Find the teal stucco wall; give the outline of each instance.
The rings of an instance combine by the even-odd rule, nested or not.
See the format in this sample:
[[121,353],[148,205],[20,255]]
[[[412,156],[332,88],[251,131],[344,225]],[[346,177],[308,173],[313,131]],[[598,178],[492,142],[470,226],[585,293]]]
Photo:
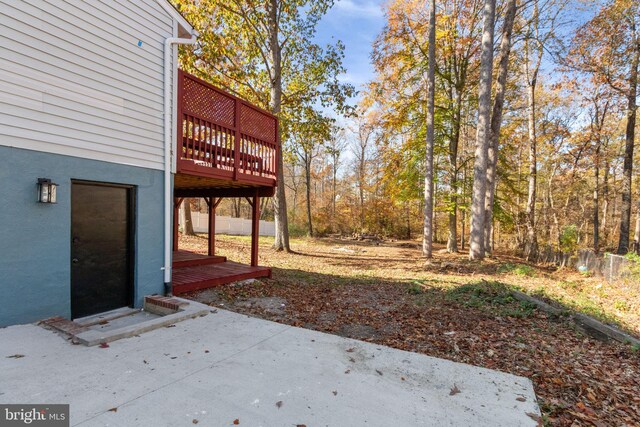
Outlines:
[[[70,317],[70,192],[72,179],[132,185],[136,186],[135,286],[134,295],[135,306],[141,307],[144,295],[164,293],[163,274],[163,171],[0,146],[0,299],[0,326],[27,323],[53,316]],[[57,204],[41,204],[36,202],[37,195],[36,184],[39,177],[52,179],[58,185]]]

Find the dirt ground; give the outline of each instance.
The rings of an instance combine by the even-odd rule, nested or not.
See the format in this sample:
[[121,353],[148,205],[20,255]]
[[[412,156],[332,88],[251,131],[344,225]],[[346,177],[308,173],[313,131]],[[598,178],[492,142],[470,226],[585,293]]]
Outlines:
[[[271,250],[272,239],[261,238],[260,264],[273,267],[273,279],[225,286],[192,293],[188,297],[219,307],[280,322],[363,340],[529,377],[534,383],[543,414],[541,423],[551,425],[640,425],[640,349],[621,343],[600,341],[579,330],[568,317],[552,317],[512,298],[509,290],[515,287],[540,295],[549,302],[617,323],[637,335],[640,328],[640,297],[637,283],[612,284],[574,272],[530,265],[502,253],[483,263],[468,261],[464,254],[451,255],[439,250],[428,265],[421,257],[418,242],[406,241],[376,243],[329,239],[297,239],[292,242],[293,254]],[[235,261],[249,262],[249,238],[218,236],[217,253]],[[185,237],[180,240],[180,248],[202,252],[206,251],[206,237]]]

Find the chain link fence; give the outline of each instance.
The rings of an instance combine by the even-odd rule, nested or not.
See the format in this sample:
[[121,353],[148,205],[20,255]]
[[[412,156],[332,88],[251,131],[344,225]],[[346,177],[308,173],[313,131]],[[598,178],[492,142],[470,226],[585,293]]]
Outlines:
[[632,261],[622,256],[611,254],[605,254],[601,271],[606,280],[610,282],[618,280],[632,279],[634,275],[633,267],[635,263]]
[[597,254],[593,251],[584,249],[579,251],[575,254],[566,253],[556,250],[550,246],[545,246],[539,251],[537,262],[545,264],[551,264],[561,267],[565,267],[574,268],[584,272],[589,272],[604,277],[607,281],[611,282],[619,280],[636,280],[640,286],[640,263],[631,260],[623,256],[608,253],[602,254]]

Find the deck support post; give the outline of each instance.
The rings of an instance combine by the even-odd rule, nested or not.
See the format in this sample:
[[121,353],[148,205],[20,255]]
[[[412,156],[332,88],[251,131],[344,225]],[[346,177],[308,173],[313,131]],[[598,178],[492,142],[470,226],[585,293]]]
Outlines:
[[258,266],[258,255],[259,233],[260,204],[259,198],[258,191],[256,190],[251,202],[252,208],[252,227],[251,250],[251,266]]
[[222,198],[206,197],[205,200],[209,208],[208,221],[208,256],[215,256],[215,215],[216,209],[219,204],[222,200]]
[[173,221],[173,250],[174,252],[178,251],[179,235],[179,209],[182,202],[184,198],[174,198]]
[[215,208],[212,197],[206,199],[209,206],[208,225],[208,255],[211,256],[215,255]]

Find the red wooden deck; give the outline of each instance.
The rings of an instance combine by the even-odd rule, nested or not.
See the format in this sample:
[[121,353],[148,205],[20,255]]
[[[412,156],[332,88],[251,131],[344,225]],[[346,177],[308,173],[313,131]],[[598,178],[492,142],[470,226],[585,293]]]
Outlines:
[[181,177],[175,181],[176,188],[189,188],[196,184],[201,188],[206,185],[206,181],[195,182],[190,176],[210,179],[209,188],[272,187],[276,186],[280,142],[278,117],[179,69],[178,80],[177,148],[178,146],[177,175]]
[[178,250],[173,253],[173,268],[188,267],[203,265],[207,265],[211,264],[222,263],[226,261],[226,257],[222,256],[209,256],[188,251],[182,250]]
[[[173,242],[174,253],[172,278],[174,295],[182,293],[252,278],[267,277],[271,276],[271,268],[257,266],[260,210],[260,198],[273,196],[277,183],[278,162],[281,152],[278,118],[270,113],[255,106],[179,69],[178,73],[177,128],[177,162],[174,180],[174,227]],[[215,256],[215,210],[223,197],[245,197],[252,208],[251,266],[227,261],[225,257]],[[179,208],[183,198],[204,197],[209,207],[209,229],[208,256],[178,250]]]
[[176,295],[191,291],[208,288],[216,286],[253,278],[267,277],[271,277],[271,268],[256,266],[256,267],[229,261],[211,264],[188,267],[181,267],[173,269],[173,293]]

